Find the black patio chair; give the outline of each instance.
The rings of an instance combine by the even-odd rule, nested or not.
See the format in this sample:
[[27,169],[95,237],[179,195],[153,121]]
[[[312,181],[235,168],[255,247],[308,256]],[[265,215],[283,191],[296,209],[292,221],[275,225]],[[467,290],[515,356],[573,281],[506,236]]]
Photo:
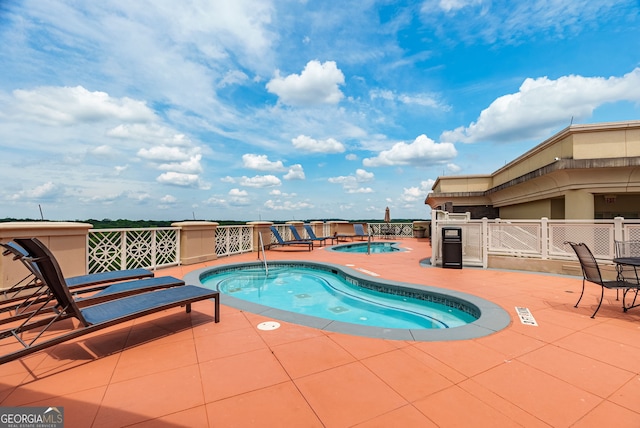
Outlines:
[[585,243],[565,242],[572,247],[580,263],[583,275],[582,291],[578,300],[575,305],[576,309],[584,294],[585,286],[586,281],[601,286],[601,296],[598,305],[591,318],[594,318],[601,306],[604,295],[604,288],[618,290],[622,290],[623,294],[622,305],[625,312],[634,305],[626,306],[625,301],[626,295],[630,290],[634,290],[637,296],[639,284],[625,280],[623,277],[619,277],[615,280],[604,280],[602,276],[600,268],[592,252]]

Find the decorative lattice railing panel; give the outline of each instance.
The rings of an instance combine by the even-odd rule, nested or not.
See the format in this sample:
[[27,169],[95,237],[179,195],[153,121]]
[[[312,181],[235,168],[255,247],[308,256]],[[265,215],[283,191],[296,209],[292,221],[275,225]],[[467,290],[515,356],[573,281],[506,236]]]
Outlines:
[[179,261],[179,228],[149,228],[147,229],[106,229],[90,230],[88,237],[88,265],[87,269],[89,273],[95,273],[136,268],[148,268],[153,269],[163,266],[177,265]]
[[219,226],[216,230],[216,252],[217,256],[226,256],[253,251],[253,227],[249,226]]
[[597,223],[579,224],[566,223],[564,224],[549,224],[549,254],[559,256],[569,256],[573,258],[574,254],[569,246],[564,243],[568,241],[575,242],[584,242],[589,247],[596,258],[612,259],[614,249],[614,224]]
[[540,253],[541,244],[540,243],[540,230],[541,228],[539,224],[515,224],[497,223],[488,225],[489,250],[496,253],[502,252],[506,254],[510,253],[525,254],[531,253],[536,254]]

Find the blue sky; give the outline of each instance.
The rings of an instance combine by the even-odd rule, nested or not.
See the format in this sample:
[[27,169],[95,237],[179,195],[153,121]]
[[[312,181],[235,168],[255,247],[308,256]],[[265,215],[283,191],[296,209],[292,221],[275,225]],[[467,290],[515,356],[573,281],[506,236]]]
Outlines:
[[0,180],[0,217],[40,218],[39,205],[48,220],[120,218],[168,220],[197,219],[274,220],[383,218],[385,207],[390,207],[392,218],[430,218],[430,209],[423,203],[438,175],[489,174],[570,124],[640,120],[640,3],[636,0],[556,0],[522,1],[492,0],[359,1],[219,0],[113,0],[80,2],[73,0],[0,1]]

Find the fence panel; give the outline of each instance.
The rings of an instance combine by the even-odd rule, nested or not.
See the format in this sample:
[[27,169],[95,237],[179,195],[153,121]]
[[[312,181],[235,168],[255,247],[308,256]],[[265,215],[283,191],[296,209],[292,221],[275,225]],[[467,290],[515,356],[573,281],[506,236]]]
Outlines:
[[253,226],[218,226],[216,229],[216,248],[215,248],[217,256],[226,256],[253,251]]
[[87,272],[96,273],[127,269],[140,268],[155,269],[161,267],[179,265],[179,228],[141,228],[137,229],[93,229],[88,232],[88,249]]

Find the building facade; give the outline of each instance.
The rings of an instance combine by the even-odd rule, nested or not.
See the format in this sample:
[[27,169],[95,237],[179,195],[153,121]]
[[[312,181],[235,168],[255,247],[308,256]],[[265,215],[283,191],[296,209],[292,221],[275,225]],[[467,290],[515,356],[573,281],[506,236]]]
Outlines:
[[455,213],[470,212],[472,218],[528,219],[545,217],[551,219],[607,219],[620,216],[631,219],[640,218],[640,121],[619,122],[579,125],[571,125],[491,174],[483,175],[439,176],[425,201],[431,208]]

